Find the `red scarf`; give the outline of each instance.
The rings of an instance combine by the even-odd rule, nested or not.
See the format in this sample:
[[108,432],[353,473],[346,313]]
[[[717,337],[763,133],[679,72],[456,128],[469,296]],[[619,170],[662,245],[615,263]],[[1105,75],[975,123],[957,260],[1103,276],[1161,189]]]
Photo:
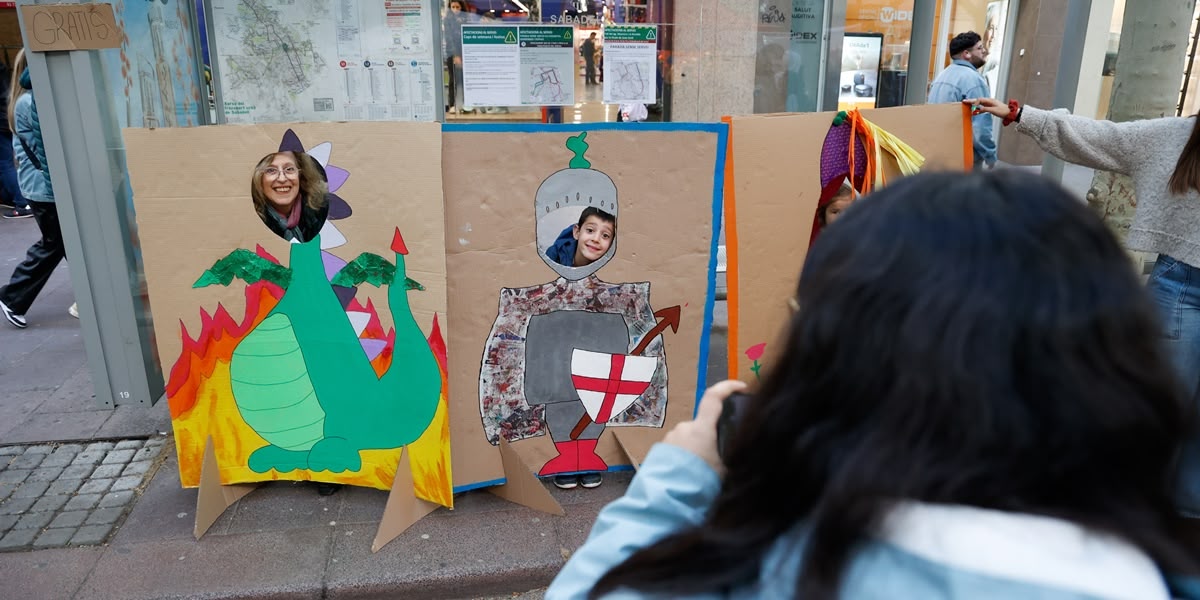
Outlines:
[[301,197],[297,196],[296,200],[294,201],[287,219],[286,225],[287,229],[294,229],[299,223],[301,215]]

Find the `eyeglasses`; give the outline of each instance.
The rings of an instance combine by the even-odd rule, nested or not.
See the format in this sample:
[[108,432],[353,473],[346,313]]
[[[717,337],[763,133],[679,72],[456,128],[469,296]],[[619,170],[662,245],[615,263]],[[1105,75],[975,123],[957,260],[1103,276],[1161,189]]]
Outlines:
[[277,178],[281,173],[288,177],[294,177],[298,172],[297,167],[289,165],[282,169],[272,166],[263,170],[264,175],[270,178]]

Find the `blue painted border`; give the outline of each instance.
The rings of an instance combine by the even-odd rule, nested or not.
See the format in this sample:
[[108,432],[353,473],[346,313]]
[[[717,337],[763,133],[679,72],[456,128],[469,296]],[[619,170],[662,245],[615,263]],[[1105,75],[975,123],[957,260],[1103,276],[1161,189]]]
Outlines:
[[[699,351],[693,417],[698,409],[700,400],[706,388],[716,287],[717,259],[720,232],[722,227],[724,179],[729,125],[722,123],[681,123],[643,122],[635,123],[485,124],[443,124],[442,131],[449,133],[571,133],[583,131],[639,131],[704,132],[717,134],[717,144],[714,165],[712,201],[712,228],[702,334]],[[506,483],[506,479],[502,478],[453,488],[453,492],[457,493]],[[634,470],[630,464],[611,467],[609,471]]]
[[710,353],[711,333],[715,300],[719,239],[723,224],[723,198],[728,132],[728,124],[720,123],[717,132],[717,148],[714,168],[712,206],[712,225],[703,332],[701,340],[693,419],[698,411],[700,401],[707,386],[708,357]]
[[[507,478],[501,478],[492,480],[474,483],[456,487],[452,490],[453,494],[457,494],[478,489],[501,485],[507,483]],[[617,465],[611,467],[606,471],[611,473],[635,471],[634,465]],[[572,473],[560,473],[563,474],[574,474]]]
[[[706,132],[718,134],[723,139],[729,127],[723,123],[680,123],[642,122],[638,123],[537,123],[492,124],[488,123],[476,124],[444,124],[441,129],[448,133],[487,133],[492,132],[515,133],[567,133],[583,131],[669,131]],[[722,145],[719,154],[724,156],[724,145]],[[721,172],[723,176],[723,163]]]
[[495,486],[502,485],[508,481],[505,477],[497,479],[485,481],[454,487],[452,491],[455,495],[463,492]]

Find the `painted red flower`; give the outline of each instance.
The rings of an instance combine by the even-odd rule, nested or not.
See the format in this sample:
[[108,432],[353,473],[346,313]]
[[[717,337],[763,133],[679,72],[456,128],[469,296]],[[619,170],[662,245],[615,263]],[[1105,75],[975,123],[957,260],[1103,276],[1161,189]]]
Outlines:
[[758,361],[763,355],[766,343],[759,343],[747,349],[745,353],[748,358],[753,361]]

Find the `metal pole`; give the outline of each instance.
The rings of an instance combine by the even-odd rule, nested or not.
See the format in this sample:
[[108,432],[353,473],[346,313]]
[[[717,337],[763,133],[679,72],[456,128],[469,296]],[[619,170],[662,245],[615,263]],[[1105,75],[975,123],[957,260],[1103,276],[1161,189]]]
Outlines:
[[[1074,107],[1086,36],[1086,26],[1068,26],[1064,32],[1057,73],[1053,108],[1065,108],[1070,109]],[[1066,24],[1087,24],[1091,10],[1091,0],[1069,0],[1066,17]],[[1061,183],[1065,162],[1046,153],[1041,174]]]
[[936,0],[915,0],[912,18],[912,28],[904,105],[922,104],[926,103],[929,79],[929,70],[935,25],[936,7]]
[[[99,55],[95,51],[26,52],[69,267],[69,271],[80,314],[80,324],[97,403],[104,408],[133,403],[152,404],[162,396],[163,383],[149,340],[152,326],[138,280],[138,258],[132,244],[133,231],[130,189],[125,180],[124,151],[116,116],[109,108],[114,100],[104,84]],[[30,0],[19,0],[19,6],[36,4]]]
[[842,49],[844,37],[847,7],[847,0],[829,0],[826,6],[825,15],[825,25],[824,29],[827,33],[824,40],[827,49],[824,65],[824,84],[820,87],[822,95],[818,97],[818,111],[830,111],[837,110],[840,84]]
[[426,8],[430,10],[430,18],[432,26],[432,52],[430,56],[434,62],[432,68],[436,76],[434,84],[435,100],[435,120],[444,123],[446,106],[444,85],[446,76],[453,77],[453,72],[445,73],[446,60],[443,50],[443,45],[440,8],[442,3],[438,0],[427,0]]
[[993,91],[997,98],[1007,98],[1007,86],[1014,54],[1013,49],[1017,26],[1017,16],[1020,10],[1020,0],[1009,0],[1006,14],[1004,35],[1003,39],[1005,46],[1003,50],[999,66],[999,73],[997,79],[997,89]]
[[206,30],[208,34],[208,43],[210,67],[212,75],[212,86],[216,118],[217,124],[226,124],[227,120],[224,109],[219,56],[220,55],[215,26],[212,4],[212,0],[203,0],[203,6]]
[[205,68],[200,31],[206,26],[199,21],[194,4],[189,2],[190,10],[185,13],[189,16],[188,20],[193,46],[196,50],[193,59],[194,67],[197,79],[195,83],[201,91],[200,105],[198,109],[199,117],[197,124],[202,125],[213,124],[213,115],[208,103],[207,88],[211,85],[205,79]]

